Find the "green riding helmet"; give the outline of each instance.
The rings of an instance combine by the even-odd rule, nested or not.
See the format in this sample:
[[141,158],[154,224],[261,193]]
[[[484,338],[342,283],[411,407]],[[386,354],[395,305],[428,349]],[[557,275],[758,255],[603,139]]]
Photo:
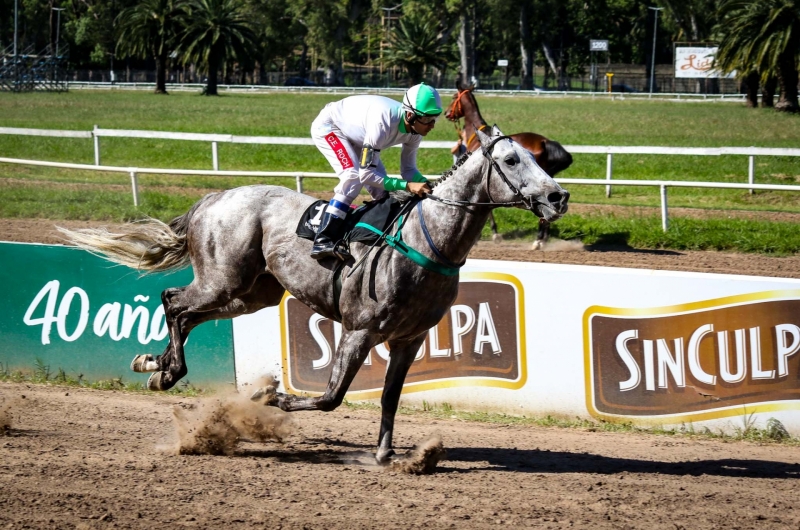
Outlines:
[[421,83],[410,88],[405,94],[403,100],[403,108],[408,111],[412,112],[417,116],[423,117],[428,116],[439,116],[442,112],[442,104],[440,96],[436,89],[424,83]]

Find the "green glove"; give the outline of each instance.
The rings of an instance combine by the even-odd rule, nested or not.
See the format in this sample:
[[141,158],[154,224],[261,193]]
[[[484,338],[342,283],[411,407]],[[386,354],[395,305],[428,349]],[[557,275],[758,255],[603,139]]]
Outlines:
[[406,190],[407,183],[403,178],[398,178],[386,177],[383,182],[383,186],[385,190],[390,192],[395,191]]

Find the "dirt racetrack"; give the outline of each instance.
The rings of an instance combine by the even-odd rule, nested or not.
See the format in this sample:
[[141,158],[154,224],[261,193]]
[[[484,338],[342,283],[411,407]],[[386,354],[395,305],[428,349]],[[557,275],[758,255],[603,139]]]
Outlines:
[[[170,450],[174,441],[173,406],[194,404],[198,399],[7,383],[0,383],[0,528],[317,528],[321,529],[534,527],[541,528],[800,528],[800,507],[795,508],[800,484],[800,448],[676,436],[601,433],[584,430],[484,424],[409,415],[398,416],[395,443],[400,452],[431,435],[440,434],[448,453],[435,474],[418,476],[395,472],[373,465],[372,456],[381,418],[377,411],[342,408],[330,413],[295,413],[292,417],[298,430],[283,442],[244,443],[230,456],[179,456]],[[476,258],[728,273],[800,278],[800,258],[700,252],[644,251],[626,248],[532,252],[528,243],[480,243],[470,256]],[[0,220],[0,240],[58,243],[52,220]],[[3,437],[3,408],[9,406],[10,431]],[[68,227],[88,226],[79,222],[63,222]]]
[[435,474],[418,476],[388,471],[370,463],[380,419],[377,412],[342,408],[330,413],[294,413],[297,431],[282,443],[242,444],[232,456],[177,456],[164,450],[173,440],[172,407],[195,399],[0,382],[0,398],[18,400],[11,411],[12,430],[0,439],[0,528],[317,528],[321,529],[538,527],[543,528],[800,528],[800,507],[795,507],[800,486],[800,451],[795,447],[650,435],[614,434],[567,429],[494,425],[404,415],[398,416],[396,444],[403,451],[425,436],[440,433],[449,454]]

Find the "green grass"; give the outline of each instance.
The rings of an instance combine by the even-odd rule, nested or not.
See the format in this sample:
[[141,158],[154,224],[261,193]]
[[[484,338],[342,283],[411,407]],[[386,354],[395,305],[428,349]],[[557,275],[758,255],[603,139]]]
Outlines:
[[[586,245],[623,245],[635,248],[687,250],[706,250],[752,252],[782,256],[792,254],[800,250],[800,232],[794,223],[733,219],[697,219],[672,217],[669,222],[669,229],[666,233],[662,229],[660,216],[639,216],[629,217],[568,214],[552,226],[551,237],[567,240],[579,240]],[[499,232],[511,238],[533,238],[538,228],[538,220],[526,212],[519,210],[500,210],[495,214]],[[483,237],[490,237],[490,230],[485,227]]]
[[[769,418],[764,428],[755,427],[753,414],[748,415],[745,408],[741,425],[734,425],[731,432],[713,431],[707,427],[696,430],[692,424],[682,424],[680,428],[666,428],[662,426],[646,427],[637,426],[629,422],[611,422],[579,418],[556,417],[551,415],[540,417],[518,416],[499,413],[457,411],[449,403],[433,404],[423,401],[423,408],[403,406],[399,407],[398,414],[420,416],[432,419],[455,420],[502,425],[533,426],[572,429],[579,429],[591,432],[603,432],[632,433],[714,439],[725,441],[747,441],[759,443],[778,443],[793,446],[800,446],[800,438],[790,436],[783,425],[777,419]],[[380,408],[377,404],[369,402],[350,402],[345,400],[344,405],[353,410],[367,410],[379,412]]]
[[[796,147],[800,144],[800,117],[782,115],[766,109],[748,109],[739,103],[558,98],[494,97],[477,94],[485,119],[501,124],[505,132],[536,131],[568,145],[650,145],[712,147],[729,146]],[[89,130],[96,124],[102,127],[233,134],[308,137],[311,122],[324,105],[342,95],[279,93],[254,95],[228,94],[213,98],[178,91],[167,97],[132,91],[75,91],[64,94],[0,94],[0,126]],[[10,165],[0,165],[0,216],[121,221],[148,215],[167,220],[181,213],[207,191],[263,182],[295,187],[294,179],[282,179],[149,175],[140,176],[141,208],[133,209],[128,175]],[[712,249],[785,254],[800,251],[800,245],[787,224],[750,221],[672,219],[669,233],[661,234],[659,218],[607,218],[569,214],[557,224],[556,235],[566,238],[581,238],[587,245],[610,240],[644,248]],[[742,156],[703,157],[691,156],[615,155],[614,179],[685,180],[744,183],[747,178],[747,158]],[[211,144],[202,142],[113,138],[101,138],[102,164],[122,166],[211,169]],[[330,172],[327,162],[312,146],[272,146],[219,144],[220,169]],[[800,212],[800,194],[789,192],[756,192],[687,188],[669,188],[669,206],[703,209]],[[0,135],[0,156],[72,162],[93,163],[92,140]],[[604,186],[569,186],[573,203],[659,207],[660,201],[658,187],[614,186],[612,198],[606,198]],[[800,182],[800,157],[756,157],[756,182],[793,185]],[[558,176],[566,178],[605,178],[606,156],[576,154],[573,166]],[[503,210],[498,214],[501,231],[507,236],[531,236],[536,220],[522,212]],[[419,152],[419,167],[424,173],[439,174],[450,166],[452,160],[446,149],[426,149]],[[451,125],[443,119],[427,139],[454,140]],[[329,179],[305,179],[306,191],[331,191],[334,181]],[[399,148],[382,153],[389,172],[399,171]]]
[[[91,381],[84,378],[83,374],[72,375],[65,372],[62,368],[52,371],[50,365],[45,364],[42,360],[37,358],[32,368],[27,370],[10,369],[8,365],[0,364],[0,382],[30,383],[102,390],[114,390],[141,393],[152,393],[140,382],[132,382],[124,381],[122,376],[114,378]],[[202,396],[212,392],[208,389],[195,387],[187,379],[165,393],[171,395],[178,395],[192,397]]]

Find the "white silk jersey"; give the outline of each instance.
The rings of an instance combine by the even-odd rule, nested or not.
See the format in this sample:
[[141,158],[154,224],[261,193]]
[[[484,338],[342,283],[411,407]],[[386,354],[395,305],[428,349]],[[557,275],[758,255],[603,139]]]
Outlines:
[[416,156],[422,137],[406,130],[401,103],[386,97],[374,95],[356,95],[326,105],[315,122],[321,122],[332,126],[340,132],[357,153],[356,164],[361,156],[361,151],[364,146],[371,146],[375,151],[371,167],[359,168],[359,178],[362,184],[380,187],[386,175],[380,158],[381,150],[401,144],[400,175],[407,181],[411,181],[417,172]]

